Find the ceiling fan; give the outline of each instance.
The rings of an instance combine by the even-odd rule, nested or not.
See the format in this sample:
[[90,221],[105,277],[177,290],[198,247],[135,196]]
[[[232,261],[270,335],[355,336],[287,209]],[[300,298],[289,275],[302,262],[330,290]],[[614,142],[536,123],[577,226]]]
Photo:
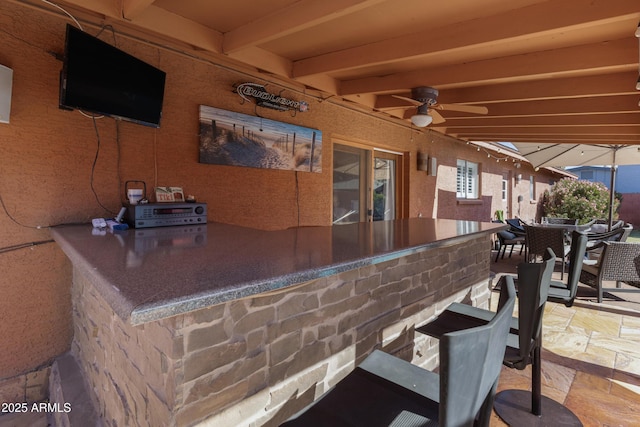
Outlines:
[[405,108],[412,108],[417,105],[417,113],[411,116],[412,123],[417,127],[425,127],[432,123],[443,123],[446,119],[437,111],[457,111],[475,114],[488,114],[488,108],[481,106],[458,104],[441,104],[437,103],[437,98],[439,93],[437,89],[423,86],[411,89],[411,98],[396,95],[392,95],[393,97],[410,102],[413,106]]

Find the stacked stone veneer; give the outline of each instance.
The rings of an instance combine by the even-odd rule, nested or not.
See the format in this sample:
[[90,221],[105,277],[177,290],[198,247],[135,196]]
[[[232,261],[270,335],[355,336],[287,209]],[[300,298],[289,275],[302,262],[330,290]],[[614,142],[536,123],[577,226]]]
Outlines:
[[215,426],[275,425],[308,403],[345,375],[376,347],[430,368],[437,365],[437,345],[413,332],[414,326],[425,322],[454,300],[464,300],[475,305],[486,306],[489,298],[488,284],[490,251],[489,236],[484,236],[460,244],[422,251],[411,255],[304,283],[281,291],[229,302],[133,327],[116,315],[94,286],[76,269],[73,289],[75,334],[73,349],[91,390],[97,411],[107,426],[187,426],[199,424]]

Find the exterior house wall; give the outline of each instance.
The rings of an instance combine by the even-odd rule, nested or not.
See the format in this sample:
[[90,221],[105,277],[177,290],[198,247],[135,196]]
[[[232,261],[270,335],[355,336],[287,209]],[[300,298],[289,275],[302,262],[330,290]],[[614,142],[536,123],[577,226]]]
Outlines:
[[[233,84],[248,81],[264,82],[265,76],[256,77],[216,65],[210,59],[181,54],[179,49],[147,44],[104,30],[100,38],[167,72],[167,78],[161,128],[155,129],[106,118],[93,120],[77,112],[58,109],[59,74],[63,64],[53,53],[62,55],[67,18],[7,0],[0,0],[0,45],[0,63],[13,69],[13,89],[10,124],[0,124],[0,195],[4,209],[0,211],[0,270],[4,272],[0,280],[0,331],[5,351],[0,353],[0,395],[3,401],[33,401],[43,398],[42,380],[53,358],[69,349],[72,336],[71,267],[59,248],[51,241],[48,227],[68,223],[89,223],[92,217],[114,217],[123,201],[124,181],[144,180],[148,187],[177,185],[207,204],[209,220],[266,229],[278,229],[301,225],[328,225],[331,221],[332,185],[332,140],[337,138],[401,152],[408,156],[408,215],[479,220],[491,220],[496,209],[503,209],[498,176],[515,174],[509,161],[498,163],[460,141],[430,132],[418,132],[402,125],[335,104],[330,100],[318,100],[274,83],[285,95],[308,101],[311,111],[295,115],[263,109],[258,112],[264,117],[322,130],[322,173],[307,173],[198,164],[198,105],[207,105],[255,115],[255,105],[243,104],[232,90]],[[480,203],[464,204],[455,199],[456,158],[464,158],[481,163],[482,186]],[[435,177],[417,169],[417,152],[438,158],[438,172]],[[530,218],[536,213],[536,204],[525,197],[523,204],[511,201],[509,208],[514,215]],[[536,175],[539,195],[553,176],[543,171]],[[527,193],[522,183],[511,182],[514,196]],[[100,28],[85,24],[85,31],[96,35]]]
[[[503,210],[505,218],[520,218],[527,222],[541,218],[540,212],[543,192],[550,189],[552,184],[564,176],[547,170],[536,172],[530,164],[522,162],[513,162],[511,157],[482,149],[453,151],[448,159],[449,163],[455,165],[458,158],[479,164],[481,176],[480,191],[480,200],[465,201],[456,199],[455,188],[455,172],[448,178],[454,181],[438,183],[438,192],[440,196],[437,217],[441,218],[462,219],[469,219],[481,221],[489,221],[494,219],[497,210]],[[507,196],[505,201],[502,197],[502,179],[507,180]],[[533,191],[529,191],[533,177]]]

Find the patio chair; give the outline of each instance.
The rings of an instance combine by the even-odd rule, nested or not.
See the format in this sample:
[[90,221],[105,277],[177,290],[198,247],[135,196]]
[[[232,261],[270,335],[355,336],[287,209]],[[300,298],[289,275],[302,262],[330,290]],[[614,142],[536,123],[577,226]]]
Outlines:
[[509,255],[510,259],[515,245],[520,245],[520,256],[522,253],[523,249],[525,246],[526,239],[524,235],[518,235],[511,230],[503,230],[496,233],[499,241],[499,246],[498,250],[496,254],[495,262],[497,262],[501,251],[502,251],[502,260],[506,252],[507,247],[510,246],[511,247]]
[[621,220],[612,223],[611,230],[609,230],[609,221],[605,219],[596,219],[590,228],[590,232],[597,233],[601,233],[614,230],[620,228],[622,228],[625,224],[625,222]]
[[565,231],[563,228],[548,227],[524,224],[526,233],[527,249],[527,255],[529,260],[544,256],[547,248],[551,248],[559,261],[561,261],[562,266],[561,273],[561,281],[564,277],[565,265],[566,258],[570,252],[570,245],[566,244]]
[[547,217],[543,217],[542,220],[543,223],[552,224],[560,224],[573,225],[577,225],[578,219],[563,218]]
[[569,259],[568,278],[566,283],[562,281],[551,280],[548,296],[549,301],[564,303],[568,307],[572,306],[576,298],[578,286],[587,244],[587,238],[586,234],[576,231],[572,232],[570,255],[569,253]]
[[[521,263],[518,267],[518,318],[513,318],[503,364],[508,367],[522,370],[532,364],[532,391],[522,390],[505,390],[496,395],[494,408],[498,414],[507,424],[515,426],[534,425],[582,425],[573,413],[561,404],[541,395],[541,373],[542,319],[548,295],[555,258],[554,252],[550,249],[546,251],[543,263]],[[432,322],[417,329],[417,331],[437,338],[460,328],[468,328],[486,322],[492,318],[493,312],[464,304],[455,303],[451,305]],[[514,279],[511,275],[501,276],[499,284],[502,296],[502,287]],[[497,304],[500,311],[502,297]],[[530,407],[530,412],[525,411]]]
[[453,427],[478,425],[489,426],[492,405],[504,355],[516,297],[512,280],[501,294],[504,303],[489,323],[468,329],[444,334],[440,342],[440,364],[439,375],[421,368],[377,349],[333,388],[282,425],[311,427],[316,426],[429,426],[433,425]]
[[[602,252],[596,264],[583,264],[580,276],[580,282],[593,287],[597,288],[597,300],[600,304],[603,299],[603,293],[606,291],[619,292],[640,292],[640,243],[619,242],[607,241],[603,243]],[[607,288],[602,285],[606,281],[616,281],[616,288]],[[621,288],[621,282],[631,286],[630,288]]]
[[588,260],[587,258],[583,263],[592,265],[596,264],[601,254],[604,243],[608,241],[625,242],[632,231],[634,227],[630,224],[627,224],[623,227],[615,228],[610,231],[598,232],[600,233],[592,232],[587,233],[588,242],[586,251]]
[[608,241],[618,241],[625,242],[633,229],[633,227],[631,224],[627,224],[622,227],[617,227],[609,231],[604,231],[600,232],[596,231],[591,231],[587,232],[588,241],[589,241],[588,247],[593,247],[601,242]]
[[524,222],[518,218],[514,218],[512,219],[506,219],[505,222],[511,226],[510,231],[517,235],[525,235]]

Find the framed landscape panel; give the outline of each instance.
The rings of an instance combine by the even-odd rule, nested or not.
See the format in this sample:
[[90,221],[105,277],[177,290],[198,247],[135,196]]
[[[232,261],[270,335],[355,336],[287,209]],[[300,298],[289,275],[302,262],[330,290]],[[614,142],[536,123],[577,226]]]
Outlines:
[[199,163],[235,166],[315,172],[321,172],[322,135],[319,130],[299,126],[263,118],[200,105],[200,146]]

